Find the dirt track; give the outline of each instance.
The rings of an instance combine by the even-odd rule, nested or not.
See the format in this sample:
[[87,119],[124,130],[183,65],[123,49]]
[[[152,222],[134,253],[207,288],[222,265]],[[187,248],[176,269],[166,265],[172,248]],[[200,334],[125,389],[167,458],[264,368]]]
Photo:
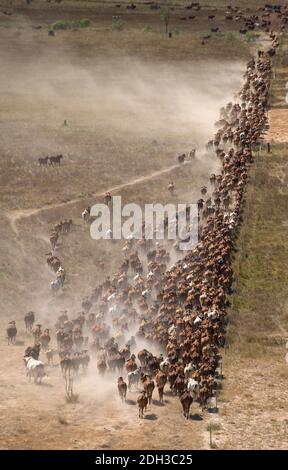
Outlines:
[[[11,213],[7,213],[7,217],[8,217],[11,223],[12,230],[18,235],[17,222],[35,215],[40,214],[42,215],[45,211],[49,210],[53,211],[54,209],[63,208],[75,204],[79,202],[84,202],[82,198],[77,198],[61,203],[48,205],[43,207],[32,209],[20,210],[12,211]],[[176,164],[166,168],[158,171],[146,176],[140,177],[130,182],[125,183],[112,187],[100,193],[92,193],[88,195],[92,198],[99,197],[104,197],[106,191],[113,193],[115,191],[119,191],[141,183],[146,182],[165,174],[171,172],[180,166]]]

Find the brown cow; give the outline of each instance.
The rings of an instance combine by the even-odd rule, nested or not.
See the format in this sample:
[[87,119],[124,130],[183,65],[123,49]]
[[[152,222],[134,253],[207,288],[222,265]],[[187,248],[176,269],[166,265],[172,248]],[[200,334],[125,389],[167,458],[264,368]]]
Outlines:
[[148,399],[144,390],[143,392],[142,390],[141,395],[138,396],[137,401],[138,406],[139,410],[139,418],[144,418],[144,410],[146,410],[148,403]]
[[185,416],[187,420],[189,417],[190,408],[193,401],[192,397],[188,391],[186,391],[180,396],[180,400],[183,410],[184,418]]
[[167,381],[167,377],[165,373],[160,370],[159,369],[155,377],[156,382],[158,390],[159,398],[160,402],[163,403],[164,388]]
[[144,392],[145,391],[147,395],[148,403],[151,404],[152,400],[152,396],[155,386],[154,382],[151,378],[150,376],[145,375],[142,380],[144,388]]
[[105,359],[102,358],[97,361],[97,368],[100,375],[104,375],[105,372],[107,368],[107,365]]
[[121,376],[120,378],[119,376],[118,380],[117,385],[118,383],[118,389],[119,395],[122,401],[126,401],[127,387],[127,385]]
[[12,322],[9,322],[6,332],[7,332],[8,345],[11,344],[15,343],[16,341],[17,332],[16,323],[15,321],[10,321]]

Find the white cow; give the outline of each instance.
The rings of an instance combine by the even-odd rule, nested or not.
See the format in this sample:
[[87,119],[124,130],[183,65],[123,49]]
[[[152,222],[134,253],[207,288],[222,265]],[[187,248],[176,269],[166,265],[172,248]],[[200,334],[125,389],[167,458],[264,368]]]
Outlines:
[[29,378],[29,382],[31,381],[31,377],[35,378],[34,379],[34,383],[38,383],[37,382],[41,383],[42,378],[46,375],[44,365],[44,363],[31,357],[25,357],[24,359],[26,363],[26,366],[27,374]]
[[140,367],[135,370],[136,371],[130,372],[129,372],[127,376],[128,382],[128,389],[131,390],[132,385],[135,385],[137,387],[140,380],[142,368]]
[[195,372],[196,368],[192,362],[190,362],[184,369],[184,374],[186,379],[188,379],[192,377],[192,373]]
[[199,392],[199,384],[195,379],[191,378],[189,378],[187,384],[187,389],[189,393],[190,391],[192,398],[193,396],[193,400],[195,400],[198,398]]
[[109,301],[107,302],[111,302],[116,296],[116,292],[112,293],[112,294],[108,296],[107,300]]
[[145,299],[147,299],[149,293],[150,295],[151,291],[148,289],[147,289],[141,292],[141,296]]
[[84,222],[89,222],[90,216],[90,208],[86,208],[82,213],[81,216]]
[[169,371],[169,367],[170,363],[168,358],[167,358],[161,362],[160,365],[160,370],[166,374],[167,375]]

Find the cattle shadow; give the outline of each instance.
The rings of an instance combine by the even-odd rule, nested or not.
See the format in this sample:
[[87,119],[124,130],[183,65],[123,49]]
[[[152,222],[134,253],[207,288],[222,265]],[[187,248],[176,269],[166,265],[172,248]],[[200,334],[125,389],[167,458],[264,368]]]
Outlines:
[[130,405],[136,405],[136,401],[131,399],[126,399],[125,404]]
[[157,415],[154,413],[150,413],[145,415],[145,419],[150,420],[152,421],[157,420]]
[[38,381],[35,385],[39,386],[40,387],[44,387],[49,388],[53,387],[53,385],[49,383],[45,382],[38,383]]
[[[225,378],[224,374],[223,373],[221,374],[219,373],[215,375],[215,378],[219,380],[224,380]],[[222,387],[222,384],[221,383],[217,384]]]
[[176,395],[170,390],[169,391],[165,391],[165,396],[167,396],[172,397]]
[[215,414],[219,412],[219,408],[215,406],[213,407],[211,407],[207,408],[207,412],[211,414]]
[[189,418],[190,419],[194,421],[202,421],[203,419],[203,418],[200,414],[196,413],[192,414],[191,414]]
[[24,346],[25,342],[22,340],[16,340],[14,344],[16,346]]
[[153,405],[161,407],[165,406],[164,403],[159,400],[153,399],[152,402]]

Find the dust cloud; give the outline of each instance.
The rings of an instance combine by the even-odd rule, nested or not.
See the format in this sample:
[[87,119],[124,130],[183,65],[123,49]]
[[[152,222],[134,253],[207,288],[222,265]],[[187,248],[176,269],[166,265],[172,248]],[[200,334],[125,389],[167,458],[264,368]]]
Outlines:
[[[242,64],[237,62],[227,62],[221,64],[215,62],[183,63],[177,64],[149,63],[127,57],[121,60],[95,57],[94,62],[90,59],[86,67],[71,61],[65,56],[59,57],[54,61],[44,54],[36,60],[11,61],[6,54],[2,55],[2,64],[5,74],[1,74],[0,81],[2,107],[0,128],[3,136],[9,127],[9,139],[4,138],[4,149],[11,148],[11,134],[15,136],[15,145],[19,143],[19,135],[23,141],[22,148],[29,151],[29,155],[40,156],[47,152],[54,152],[56,147],[61,151],[61,145],[67,148],[65,137],[71,140],[70,132],[76,133],[78,139],[74,147],[68,147],[71,152],[76,148],[81,159],[81,147],[93,145],[93,140],[108,147],[110,142],[114,152],[116,147],[127,146],[127,152],[138,149],[139,155],[134,158],[141,158],[141,151],[149,145],[157,144],[171,152],[183,152],[196,146],[199,150],[211,135],[221,106],[233,97],[233,92],[240,88]],[[65,135],[62,125],[66,118],[69,128]],[[56,142],[51,141],[51,132],[55,133]],[[91,154],[91,149],[83,148]],[[30,138],[27,143],[24,135]]]

